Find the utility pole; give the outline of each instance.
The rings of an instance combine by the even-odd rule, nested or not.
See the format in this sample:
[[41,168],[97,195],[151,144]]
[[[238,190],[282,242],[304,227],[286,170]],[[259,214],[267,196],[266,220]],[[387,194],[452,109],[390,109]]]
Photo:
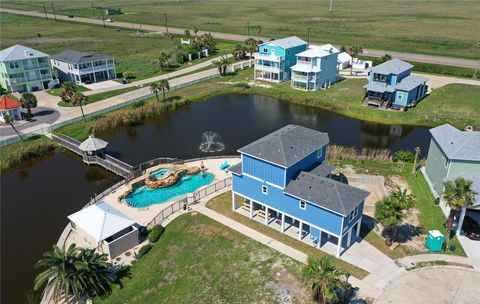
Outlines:
[[93,1],[91,2],[91,6],[92,12],[94,17],[96,17],[94,5]]
[[333,10],[332,11],[333,7],[333,0],[330,0],[330,4],[329,11],[331,14]]
[[102,9],[101,12],[101,16],[103,23],[104,28],[106,29],[105,18],[104,17],[104,13]]
[[412,175],[416,176],[416,169],[419,155],[421,151],[420,147],[416,147],[415,150],[415,155],[414,162],[412,170]]
[[308,48],[310,44],[310,40],[311,28],[310,27],[306,30],[308,30],[307,38],[308,36],[307,41],[307,48]]
[[51,5],[54,16],[55,21],[57,21],[56,14],[53,2],[51,2]]
[[167,17],[167,13],[164,14],[164,19],[166,31],[167,34],[169,34],[168,26],[167,24],[168,20]]
[[43,3],[44,15],[45,13],[45,19],[48,20],[48,18],[46,8],[45,3]]
[[247,37],[250,38],[250,22],[247,22]]

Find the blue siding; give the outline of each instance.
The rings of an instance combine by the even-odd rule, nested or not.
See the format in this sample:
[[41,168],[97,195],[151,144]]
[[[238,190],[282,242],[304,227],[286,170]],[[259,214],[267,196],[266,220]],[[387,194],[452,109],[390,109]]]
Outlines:
[[[269,55],[273,55],[277,56],[282,57],[280,64],[280,69],[282,73],[280,73],[280,81],[290,80],[291,75],[291,68],[296,62],[296,54],[306,50],[307,48],[307,44],[302,45],[291,48],[285,49],[270,42],[259,45],[259,53]],[[271,66],[277,66],[273,62],[270,64],[264,60],[261,64]]]
[[349,220],[349,216],[345,217],[344,223],[344,227],[343,231],[347,231],[351,227],[358,221],[363,214],[364,204],[364,202],[362,202],[359,206],[358,215],[351,220]]
[[312,153],[303,159],[288,168],[287,169],[286,176],[286,180],[285,184],[286,184],[292,179],[301,171],[305,171],[311,168],[324,162],[326,157],[325,158],[326,154],[327,147],[326,145],[321,148],[322,150],[322,154],[320,158],[317,158],[317,152]]
[[404,91],[401,91],[398,90],[392,94],[395,94],[394,100],[394,104],[404,106],[408,105],[407,104],[409,93]]
[[327,210],[316,205],[307,202],[305,211],[299,208],[299,199],[293,197],[285,194],[282,190],[272,186],[269,187],[268,195],[262,193],[261,190],[263,183],[244,175],[240,177],[235,175],[233,175],[232,187],[233,191],[250,198],[255,201],[291,215],[301,220],[312,224],[316,226],[338,235],[342,233],[342,220],[343,216]]
[[279,166],[251,157],[247,155],[243,154],[243,172],[265,181],[272,183],[281,187],[285,187],[285,169]]
[[321,58],[321,72],[317,74],[318,79],[317,83],[323,84],[326,83],[335,83],[337,80],[337,65],[338,55],[339,54],[335,53]]

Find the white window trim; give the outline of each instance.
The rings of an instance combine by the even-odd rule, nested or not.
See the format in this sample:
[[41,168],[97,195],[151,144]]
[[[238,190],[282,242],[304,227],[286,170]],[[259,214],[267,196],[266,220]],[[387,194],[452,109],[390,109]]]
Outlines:
[[262,185],[262,189],[261,187],[262,191],[262,193],[266,195],[268,195],[268,186],[266,185]]
[[[300,200],[299,203],[299,208],[303,210],[306,210],[306,205],[308,204],[304,201]],[[302,206],[303,203],[303,208]]]
[[317,159],[320,159],[323,155],[323,148],[319,148],[321,149],[317,150]]

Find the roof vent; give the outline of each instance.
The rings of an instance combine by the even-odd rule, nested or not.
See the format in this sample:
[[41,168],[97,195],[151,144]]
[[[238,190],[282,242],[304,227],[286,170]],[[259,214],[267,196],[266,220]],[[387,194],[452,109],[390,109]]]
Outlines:
[[24,53],[26,57],[30,57],[35,55],[34,54],[27,50],[25,50]]

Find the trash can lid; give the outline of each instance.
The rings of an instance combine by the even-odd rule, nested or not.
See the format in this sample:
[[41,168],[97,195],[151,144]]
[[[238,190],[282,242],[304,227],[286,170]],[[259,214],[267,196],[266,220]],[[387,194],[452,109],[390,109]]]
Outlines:
[[444,235],[438,230],[431,230],[427,232],[433,237],[443,237]]

